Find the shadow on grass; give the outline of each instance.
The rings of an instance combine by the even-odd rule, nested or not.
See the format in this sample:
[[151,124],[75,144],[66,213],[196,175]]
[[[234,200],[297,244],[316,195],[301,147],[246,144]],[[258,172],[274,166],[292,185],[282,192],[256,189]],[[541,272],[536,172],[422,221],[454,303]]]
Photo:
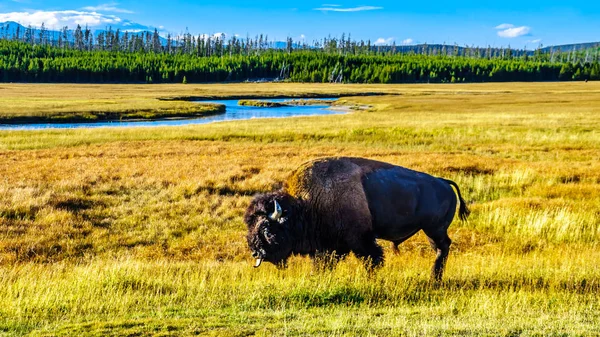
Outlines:
[[328,287],[316,290],[312,287],[303,287],[282,293],[265,291],[263,295],[248,302],[243,307],[249,310],[253,308],[274,309],[288,305],[305,308],[339,306],[355,306],[365,304],[371,306],[391,306],[441,303],[449,296],[454,296],[458,293],[463,294],[470,293],[474,295],[485,292],[537,292],[548,293],[559,292],[586,295],[591,295],[600,292],[600,281],[592,279],[585,279],[569,281],[556,281],[549,279],[525,277],[516,277],[512,279],[451,279],[438,284],[431,283],[427,280],[413,280],[395,287],[383,284],[374,280],[356,285],[343,285]]

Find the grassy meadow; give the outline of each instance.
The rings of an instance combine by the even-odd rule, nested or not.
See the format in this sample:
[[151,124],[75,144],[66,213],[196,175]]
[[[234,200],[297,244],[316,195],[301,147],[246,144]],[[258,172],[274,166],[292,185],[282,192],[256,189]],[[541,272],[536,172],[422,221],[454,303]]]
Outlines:
[[[184,335],[237,336],[600,336],[600,82],[582,83],[513,83],[442,85],[233,84],[225,85],[0,85],[0,114],[44,115],[53,104],[80,106],[81,102],[113,101],[120,107],[167,98],[346,94],[339,104],[371,107],[346,114],[283,119],[260,119],[182,127],[24,131],[0,131],[0,335],[63,336],[83,335],[178,336]],[[275,189],[291,170],[309,159],[338,155],[367,157],[397,164],[457,181],[473,213],[467,222],[455,221],[448,231],[453,243],[443,283],[437,288],[429,284],[429,273],[435,257],[422,233],[402,244],[397,256],[385,241],[386,266],[370,276],[352,256],[332,270],[316,270],[307,258],[294,257],[286,271],[267,264],[253,270],[241,215],[254,194]],[[381,93],[385,96],[350,96],[366,92]]]

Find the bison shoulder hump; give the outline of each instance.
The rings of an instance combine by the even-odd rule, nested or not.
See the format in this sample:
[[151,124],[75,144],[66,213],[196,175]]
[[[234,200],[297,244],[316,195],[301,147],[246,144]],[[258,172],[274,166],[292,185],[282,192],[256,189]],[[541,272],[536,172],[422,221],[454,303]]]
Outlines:
[[311,195],[317,193],[335,193],[340,192],[350,185],[355,184],[360,184],[362,173],[361,167],[349,160],[334,158],[325,158],[316,160],[303,164],[290,175],[286,181],[285,188],[286,192],[293,196],[305,199],[310,198]]

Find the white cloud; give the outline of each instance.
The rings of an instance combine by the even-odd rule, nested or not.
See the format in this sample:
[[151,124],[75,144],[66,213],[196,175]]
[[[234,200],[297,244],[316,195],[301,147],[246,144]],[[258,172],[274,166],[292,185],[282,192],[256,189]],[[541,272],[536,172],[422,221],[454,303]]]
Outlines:
[[104,14],[99,13],[73,10],[67,10],[63,11],[45,11],[23,12],[0,13],[0,22],[13,21],[25,26],[40,27],[43,23],[47,29],[58,30],[65,26],[71,29],[75,29],[78,24],[83,27],[87,26],[92,29],[104,29],[111,26],[113,30],[119,29],[122,31],[136,32],[143,31],[153,31],[154,27],[147,26],[124,19],[114,15]]
[[506,38],[514,38],[525,35],[529,34],[531,30],[531,28],[527,26],[522,26],[516,27],[512,24],[504,23],[494,27],[499,31],[497,32],[498,36]]
[[540,39],[533,39],[535,40],[531,40],[527,41],[527,43],[536,44],[540,43],[542,40]]
[[323,7],[315,8],[314,9],[314,10],[323,11],[344,12],[355,12],[364,11],[379,10],[383,9],[383,7],[371,6],[361,6],[357,7],[345,8],[340,7],[337,5],[323,5]]
[[374,43],[376,45],[390,45],[394,42],[395,38],[391,37],[390,38],[386,38],[380,37],[382,38],[378,38]]
[[414,40],[412,38],[408,38],[402,41],[403,46],[404,45],[409,45],[414,43]]
[[97,6],[87,6],[82,8],[83,10],[95,12],[98,11],[108,12],[125,13],[130,14],[135,12],[126,9],[118,8],[118,3],[113,2],[111,3],[101,4]]
[[508,38],[513,38],[529,34],[530,30],[531,30],[530,27],[524,26],[520,26],[522,27],[517,27],[511,28],[504,30],[498,31],[498,36]]
[[94,12],[87,12],[70,10],[64,11],[46,11],[22,12],[0,13],[0,22],[10,21],[14,21],[26,26],[30,25],[34,27],[40,27],[44,23],[47,28],[58,29],[64,26],[73,27],[77,25],[93,27],[100,26],[122,24],[123,20],[117,16],[102,14]]
[[501,24],[495,27],[496,29],[500,29],[504,30],[507,29],[512,28],[515,26],[512,24],[505,23]]

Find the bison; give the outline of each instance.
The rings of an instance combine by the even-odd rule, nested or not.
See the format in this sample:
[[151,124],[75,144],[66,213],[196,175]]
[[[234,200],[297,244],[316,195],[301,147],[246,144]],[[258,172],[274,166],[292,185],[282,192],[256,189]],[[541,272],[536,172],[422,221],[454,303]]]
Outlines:
[[383,263],[383,252],[376,239],[391,240],[394,248],[421,230],[426,234],[437,255],[432,271],[432,280],[440,281],[451,243],[447,230],[455,215],[458,201],[460,201],[459,216],[464,221],[470,213],[460,192],[458,185],[452,181],[387,163],[362,158],[335,157],[319,159],[305,163],[291,173],[281,190],[255,196],[243,216],[248,229],[247,240],[257,267],[265,260],[279,266],[285,266],[288,258],[293,254],[308,255],[314,258],[327,253],[338,259],[352,252],[359,258],[364,260],[369,269],[379,266]]

